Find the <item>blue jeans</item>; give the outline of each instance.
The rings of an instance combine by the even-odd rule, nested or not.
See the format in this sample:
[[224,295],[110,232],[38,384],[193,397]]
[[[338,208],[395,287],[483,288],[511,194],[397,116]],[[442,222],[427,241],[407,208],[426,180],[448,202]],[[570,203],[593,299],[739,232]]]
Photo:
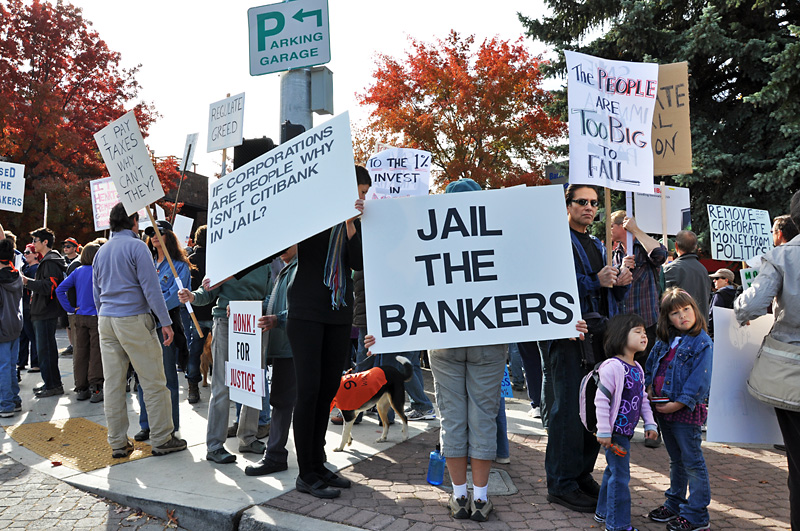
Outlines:
[[631,525],[631,498],[629,486],[630,476],[630,439],[626,436],[614,433],[612,437],[612,442],[628,452],[622,457],[617,455],[610,449],[605,450],[607,465],[603,476],[597,504],[596,513],[606,517],[605,526],[608,531],[618,531],[627,530]]
[[525,376],[523,372],[523,364],[518,345],[515,343],[508,343],[509,357],[509,369],[512,385],[517,386],[522,386],[525,382]]
[[17,404],[21,404],[21,400],[19,396],[19,385],[16,374],[16,367],[19,354],[19,338],[6,342],[0,342],[0,412],[12,412]]
[[189,356],[186,373],[186,379],[191,383],[197,384],[201,381],[200,366],[200,360],[205,342],[205,337],[211,332],[213,325],[213,321],[197,321],[204,335],[203,339],[199,337],[193,323],[191,325],[189,329]]
[[58,318],[33,321],[36,338],[37,347],[37,351],[42,378],[46,389],[54,389],[62,386],[60,371],[58,365],[58,350],[55,336]]
[[[262,399],[262,407],[259,414],[258,425],[263,426],[271,423],[270,398],[270,387],[269,382],[265,381],[264,390],[265,388],[265,395]],[[236,422],[238,423],[242,404],[235,401],[236,417]]]
[[507,421],[505,403],[505,399],[502,395],[500,398],[500,405],[496,419],[497,425],[497,443],[496,458],[506,458],[510,457],[510,451],[507,430]]
[[[701,426],[677,422],[666,421],[660,418],[659,422],[665,447],[670,457],[670,487],[666,492],[665,506],[674,513],[678,514],[693,524],[698,525],[709,523],[709,515],[707,507],[710,502],[710,484],[707,470],[701,447]],[[687,486],[690,494],[686,499]]]
[[542,372],[542,365],[540,343],[550,343],[542,341],[543,342],[530,342],[520,343],[518,346],[520,358],[525,370],[525,378],[527,382],[527,389],[532,408],[539,407],[542,405],[542,385],[543,381]]
[[553,400],[549,405],[548,436],[545,460],[545,467],[549,494],[559,496],[570,493],[578,489],[581,483],[590,482],[599,448],[599,444],[594,435],[584,428],[579,416],[579,392],[580,384],[585,372],[581,365],[581,356],[579,342],[562,339],[551,342],[546,352],[542,352],[543,369],[552,380]]
[[[166,379],[166,385],[170,393],[173,428],[176,432],[180,427],[179,416],[179,389],[175,349],[171,346],[164,346],[162,332],[160,326],[156,329],[158,336],[158,340],[161,345],[163,362]],[[140,384],[137,388],[137,395],[140,408],[140,414],[139,423],[141,429],[150,429],[146,405],[143,396],[142,386]]]

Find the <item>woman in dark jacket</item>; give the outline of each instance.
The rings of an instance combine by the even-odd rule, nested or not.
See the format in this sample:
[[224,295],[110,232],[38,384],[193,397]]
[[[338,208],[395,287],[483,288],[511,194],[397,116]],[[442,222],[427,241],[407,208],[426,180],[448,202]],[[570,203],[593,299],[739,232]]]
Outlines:
[[[333,498],[340,495],[338,488],[349,488],[350,481],[337,475],[324,466],[326,458],[324,448],[330,405],[337,391],[345,361],[350,352],[350,336],[353,313],[353,285],[350,270],[362,270],[362,258],[360,224],[355,217],[317,234],[299,243],[297,255],[298,263],[294,281],[288,291],[288,318],[286,328],[294,357],[297,382],[297,401],[294,412],[293,428],[299,472],[296,484],[297,490],[322,498]],[[366,168],[356,166],[356,174],[359,185],[364,175],[369,179]],[[365,189],[356,202],[355,208],[362,212]]]

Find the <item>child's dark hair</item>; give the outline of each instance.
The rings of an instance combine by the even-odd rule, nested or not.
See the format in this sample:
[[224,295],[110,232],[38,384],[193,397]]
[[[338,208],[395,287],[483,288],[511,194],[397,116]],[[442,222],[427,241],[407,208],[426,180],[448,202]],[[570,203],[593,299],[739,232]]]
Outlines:
[[631,330],[638,327],[647,328],[644,319],[636,313],[630,313],[626,314],[619,314],[611,318],[607,324],[604,340],[604,350],[607,356],[611,357],[623,353],[628,341],[628,335]]
[[668,343],[672,338],[680,334],[670,321],[669,314],[677,309],[689,306],[693,309],[695,316],[695,323],[691,329],[686,333],[693,337],[697,336],[701,330],[707,332],[706,316],[702,315],[696,302],[692,296],[684,290],[677,287],[673,287],[666,290],[662,296],[656,334],[658,339]]
[[364,167],[359,165],[355,165],[355,169],[357,182],[358,185],[365,185],[372,186],[372,180],[368,170]]

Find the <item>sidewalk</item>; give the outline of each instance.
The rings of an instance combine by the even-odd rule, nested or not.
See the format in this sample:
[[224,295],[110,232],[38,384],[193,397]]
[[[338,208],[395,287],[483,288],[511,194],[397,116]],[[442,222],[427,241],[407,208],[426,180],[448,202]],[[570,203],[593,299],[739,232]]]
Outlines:
[[[167,524],[191,530],[258,530],[267,529],[338,530],[360,528],[381,530],[486,529],[603,529],[589,516],[547,503],[544,475],[545,434],[538,419],[529,419],[527,397],[521,392],[507,402],[512,464],[494,466],[489,487],[496,513],[485,523],[451,520],[446,509],[447,489],[429,486],[425,480],[428,457],[438,438],[438,421],[410,422],[409,441],[399,445],[400,426],[390,428],[388,444],[373,443],[380,430],[375,417],[368,417],[353,430],[355,444],[342,454],[331,451],[340,441],[341,427],[331,425],[327,436],[329,462],[354,483],[353,488],[343,490],[341,498],[323,501],[293,490],[297,471],[294,455],[290,455],[288,472],[255,478],[245,476],[243,468],[260,457],[252,454],[237,454],[237,464],[218,465],[205,461],[205,422],[210,388],[201,388],[201,401],[193,406],[187,403],[185,381],[181,375],[181,436],[188,441],[189,451],[163,457],[150,457],[83,473],[62,466],[56,467],[1,432],[0,471],[0,528],[113,529],[163,529]],[[712,482],[711,520],[713,529],[789,529],[786,456],[770,447],[749,447],[703,444]],[[2,426],[78,417],[106,425],[101,403],[77,402],[73,391],[71,357],[58,360],[67,395],[36,400],[30,390],[42,380],[37,374],[23,373],[22,389],[23,413],[0,422]],[[640,433],[632,446],[633,525],[643,530],[664,530],[664,525],[646,521],[645,514],[661,503],[668,480],[668,458],[665,449],[645,449]],[[129,397],[130,436],[138,431],[138,405],[132,393]],[[599,481],[605,463],[601,454],[594,475]],[[19,515],[34,511],[37,516],[24,522]],[[432,391],[430,372],[424,370],[427,390]],[[66,346],[64,331],[58,331],[59,347]],[[235,439],[228,439],[227,449],[236,451]],[[92,494],[120,503],[120,507],[96,498]],[[288,449],[293,454],[293,443],[290,439]],[[57,479],[81,490],[71,489]]]

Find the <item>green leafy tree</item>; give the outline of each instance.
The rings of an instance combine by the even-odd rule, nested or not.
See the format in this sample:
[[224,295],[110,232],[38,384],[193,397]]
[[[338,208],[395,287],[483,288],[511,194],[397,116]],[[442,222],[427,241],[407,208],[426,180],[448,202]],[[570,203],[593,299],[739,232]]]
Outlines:
[[[667,183],[691,188],[693,229],[707,239],[708,229],[706,207],[709,203],[767,209],[772,216],[787,213],[790,195],[800,187],[800,47],[797,28],[800,15],[800,3],[777,0],[587,0],[580,2],[569,0],[546,0],[551,15],[537,19],[519,15],[529,36],[553,46],[560,54],[545,71],[549,77],[563,76],[567,70],[562,50],[573,50],[613,60],[667,63],[687,61],[689,65],[693,158],[693,173],[666,178]],[[566,90],[559,92],[551,112],[566,120]]]

